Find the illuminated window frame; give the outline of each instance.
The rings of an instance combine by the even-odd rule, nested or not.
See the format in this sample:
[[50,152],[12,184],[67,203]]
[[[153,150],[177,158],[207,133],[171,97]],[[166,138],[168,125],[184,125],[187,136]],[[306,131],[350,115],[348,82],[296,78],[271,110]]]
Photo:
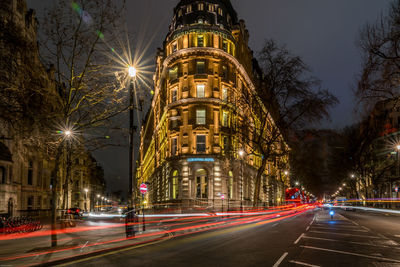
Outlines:
[[204,98],[205,96],[205,84],[197,84],[196,87],[196,97],[199,98]]
[[206,109],[204,108],[198,108],[200,109],[196,109],[196,124],[199,125],[205,125],[206,123]]

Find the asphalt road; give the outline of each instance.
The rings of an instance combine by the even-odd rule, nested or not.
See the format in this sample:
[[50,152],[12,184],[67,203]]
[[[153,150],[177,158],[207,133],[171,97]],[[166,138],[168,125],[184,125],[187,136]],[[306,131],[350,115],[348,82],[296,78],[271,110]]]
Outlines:
[[400,266],[400,217],[369,213],[337,210],[333,221],[326,210],[309,211],[293,217],[270,223],[251,222],[226,228],[201,232],[178,232],[172,233],[170,238],[151,245],[140,246],[83,259],[64,264],[70,266],[213,266],[361,266]]

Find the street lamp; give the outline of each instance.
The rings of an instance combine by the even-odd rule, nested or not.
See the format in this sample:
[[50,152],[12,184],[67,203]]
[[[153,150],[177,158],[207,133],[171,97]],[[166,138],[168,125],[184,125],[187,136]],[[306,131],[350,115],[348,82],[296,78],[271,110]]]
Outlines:
[[295,185],[298,186],[299,184],[298,180],[297,182],[296,180]]
[[97,194],[97,198],[96,202],[97,206],[97,211],[99,211],[99,200],[100,196],[101,195]]
[[134,167],[133,163],[134,157],[134,116],[133,112],[134,92],[135,88],[132,87],[136,86],[136,83],[137,70],[136,68],[132,66],[128,66],[128,74],[131,78],[130,84],[129,87],[129,191],[128,195],[129,199],[128,203],[130,203],[132,207],[133,205],[133,200],[136,196],[137,195],[132,192],[134,192],[133,188],[133,184],[137,185],[135,184],[137,183],[133,183],[134,179],[133,175],[134,173]]

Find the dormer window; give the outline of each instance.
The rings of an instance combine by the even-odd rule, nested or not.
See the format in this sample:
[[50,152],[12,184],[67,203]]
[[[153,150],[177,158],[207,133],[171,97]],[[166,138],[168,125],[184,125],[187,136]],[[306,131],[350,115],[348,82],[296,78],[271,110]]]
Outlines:
[[220,8],[218,8],[218,14],[221,16],[223,16],[223,10]]
[[182,10],[181,8],[178,12],[178,17],[181,17],[182,15]]
[[175,41],[172,45],[172,51],[173,53],[177,51],[178,49],[177,41],[176,43]]
[[215,10],[215,8],[213,4],[209,4],[208,7],[208,11],[210,12],[214,12]]
[[192,11],[192,5],[188,5],[186,8],[186,13],[191,13]]
[[197,38],[197,46],[200,47],[204,47],[204,36],[202,35],[198,35]]

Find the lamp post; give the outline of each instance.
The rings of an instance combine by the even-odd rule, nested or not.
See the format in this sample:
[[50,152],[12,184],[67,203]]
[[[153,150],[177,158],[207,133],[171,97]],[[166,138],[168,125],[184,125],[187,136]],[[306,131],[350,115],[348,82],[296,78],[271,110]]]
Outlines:
[[241,159],[241,174],[240,178],[241,176],[241,180],[240,197],[240,209],[242,213],[243,209],[243,158],[245,154],[244,150],[242,149],[240,150],[239,151],[239,155]]
[[134,143],[133,145],[134,139],[134,116],[133,111],[134,93],[134,89],[136,88],[132,88],[136,85],[136,80],[137,70],[134,66],[129,66],[128,69],[128,73],[131,78],[130,84],[129,87],[129,192],[128,194],[130,206],[133,207],[134,200],[136,196],[135,192],[137,191],[132,189],[134,184],[136,185],[133,175],[134,173],[134,166],[133,162],[134,158]]

